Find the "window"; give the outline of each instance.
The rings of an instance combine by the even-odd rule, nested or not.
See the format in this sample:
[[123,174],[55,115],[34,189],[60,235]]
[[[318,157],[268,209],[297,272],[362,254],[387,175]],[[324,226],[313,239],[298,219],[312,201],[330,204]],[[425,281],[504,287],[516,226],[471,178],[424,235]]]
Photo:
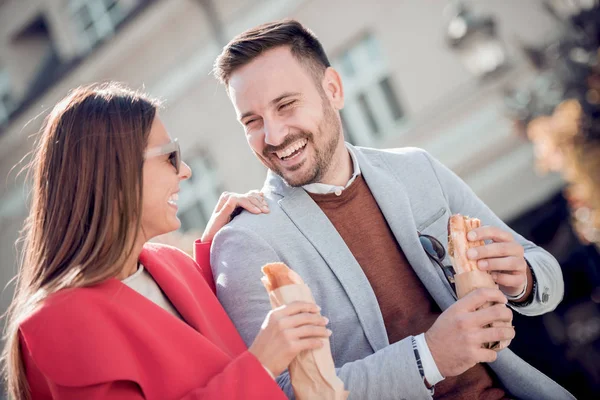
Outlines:
[[367,35],[343,52],[333,63],[334,67],[338,70],[342,78],[345,91],[345,106],[341,113],[344,132],[347,140],[352,143],[360,145],[374,145],[381,139],[395,131],[399,121],[403,120],[405,114],[395,89],[393,80],[386,68],[379,44],[372,35]]
[[14,109],[15,105],[11,93],[11,87],[8,73],[6,71],[0,70],[0,126],[7,122],[11,113]]
[[179,208],[178,215],[182,224],[181,231],[197,230],[202,231],[208,222],[209,219],[222,191],[214,168],[209,157],[205,154],[200,155],[190,159],[188,163],[192,171],[192,175],[190,179],[181,182],[181,187],[178,204]]
[[113,34],[116,28],[125,17],[131,8],[131,1],[115,0],[70,0],[69,6],[69,10],[77,31],[80,42],[81,50],[86,51],[90,49],[101,40]]

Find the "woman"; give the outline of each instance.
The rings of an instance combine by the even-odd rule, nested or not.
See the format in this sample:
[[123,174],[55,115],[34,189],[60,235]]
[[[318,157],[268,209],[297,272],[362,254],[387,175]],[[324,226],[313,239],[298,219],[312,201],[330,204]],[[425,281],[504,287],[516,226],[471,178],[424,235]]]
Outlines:
[[[180,181],[190,178],[191,170],[181,160],[177,142],[170,138],[156,114],[157,104],[144,96],[112,84],[76,89],[56,106],[46,120],[32,162],[32,203],[25,227],[23,255],[15,297],[10,308],[4,357],[9,391],[13,398],[54,399],[286,399],[272,377],[282,372],[300,351],[322,347],[321,338],[329,336],[325,320],[314,305],[298,303],[270,312],[253,344],[247,349],[201,273],[210,269],[208,263],[200,269],[192,259],[176,248],[148,243],[148,239],[180,228],[176,204]],[[256,195],[223,197],[205,237],[210,238],[227,220],[226,212],[240,205],[251,209],[251,203],[260,204]]]

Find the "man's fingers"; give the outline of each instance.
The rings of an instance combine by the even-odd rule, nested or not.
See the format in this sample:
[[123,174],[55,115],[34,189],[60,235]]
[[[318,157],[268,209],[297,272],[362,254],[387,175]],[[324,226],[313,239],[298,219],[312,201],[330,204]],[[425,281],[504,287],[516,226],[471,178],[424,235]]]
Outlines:
[[482,246],[472,248],[467,251],[467,256],[469,259],[476,260],[491,258],[508,257],[510,256],[523,258],[524,254],[524,249],[518,242],[500,242],[498,243],[492,243]]
[[467,236],[468,239],[472,241],[481,240],[491,240],[495,242],[510,242],[514,240],[512,234],[502,229],[492,226],[481,226],[481,227],[471,230]]
[[527,265],[523,257],[517,257],[509,256],[507,257],[491,258],[479,260],[477,264],[480,269],[488,272],[499,271],[513,273],[523,273],[526,271]]
[[515,337],[515,329],[511,326],[501,326],[499,327],[490,327],[482,329],[478,333],[478,341],[482,343],[501,342],[511,340]]
[[471,312],[475,311],[482,306],[489,302],[506,304],[507,300],[505,296],[501,291],[497,289],[487,288],[480,288],[473,291],[464,297],[458,300],[455,304],[455,306],[460,308],[465,311]]
[[472,313],[473,322],[479,327],[483,327],[496,321],[503,321],[508,322],[512,321],[513,315],[511,310],[503,304],[496,304],[491,306],[484,309],[478,310]]
[[503,273],[493,272],[492,277],[498,285],[507,287],[512,288],[518,288],[522,289],[525,283],[525,279],[523,274],[517,275]]
[[483,348],[477,350],[477,359],[479,362],[490,363],[496,361],[497,357],[497,353],[496,351]]

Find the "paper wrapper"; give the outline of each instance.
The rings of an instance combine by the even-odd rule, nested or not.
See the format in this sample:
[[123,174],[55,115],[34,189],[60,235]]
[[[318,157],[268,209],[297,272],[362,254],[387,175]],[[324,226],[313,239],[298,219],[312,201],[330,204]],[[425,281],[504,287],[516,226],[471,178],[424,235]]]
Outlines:
[[[289,372],[296,399],[301,400],[346,400],[349,392],[345,391],[343,382],[337,377],[331,353],[329,339],[322,339],[325,345],[321,348],[316,350],[303,351],[293,360],[289,367]],[[309,287],[304,284],[290,284],[268,292],[272,308],[276,308],[296,301],[315,302]]]
[[[480,227],[480,221],[475,218],[466,218],[458,214],[451,216],[449,223],[449,252],[452,263],[457,273],[454,277],[457,296],[459,299],[467,295],[474,290],[480,288],[498,288],[492,277],[488,272],[479,270],[475,261],[467,259],[466,253],[469,248],[474,247],[483,246],[485,242],[481,241],[469,242],[466,238],[466,234],[471,230]],[[483,344],[483,347],[497,351],[507,347],[510,341],[502,341]],[[496,321],[487,326],[495,327],[504,326],[511,326],[511,323],[504,321]],[[480,309],[486,308],[496,304],[489,302],[480,307]]]
[[[489,273],[478,270],[467,272],[455,275],[455,282],[457,293],[459,299],[465,296],[477,288],[496,288],[498,287]],[[492,350],[499,351],[507,347],[510,341],[503,341],[499,342],[485,343],[484,347]],[[511,322],[501,321],[496,321],[487,326],[495,327],[504,326],[511,326]],[[494,305],[495,303],[488,302],[479,309],[483,309]]]

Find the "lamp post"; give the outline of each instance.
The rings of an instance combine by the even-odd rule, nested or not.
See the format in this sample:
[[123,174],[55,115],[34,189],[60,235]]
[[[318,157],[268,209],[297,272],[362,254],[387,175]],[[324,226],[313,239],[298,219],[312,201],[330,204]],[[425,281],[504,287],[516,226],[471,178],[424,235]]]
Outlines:
[[[522,54],[537,74],[528,85],[519,84],[512,89],[506,88],[506,107],[519,131],[530,139],[533,145],[537,168],[541,172],[560,172],[566,183],[563,194],[570,210],[569,220],[579,241],[587,246],[577,246],[570,238],[570,230],[562,228],[564,215],[556,213],[543,222],[544,226],[560,225],[550,247],[561,255],[566,289],[569,295],[556,311],[546,314],[543,320],[545,328],[554,343],[564,349],[565,359],[570,362],[569,370],[577,369],[587,377],[567,387],[579,398],[591,398],[600,391],[600,277],[597,260],[600,248],[600,0],[539,0],[540,4],[556,19],[556,26],[546,43],[532,45],[520,44]],[[463,5],[457,5],[446,28],[446,39],[450,47],[456,49],[468,69],[478,76],[486,76],[502,67],[506,62],[506,54],[496,34],[494,20],[490,17],[476,17]],[[522,351],[529,346],[518,339],[511,346],[521,346]]]
[[446,27],[446,39],[450,47],[456,51],[466,68],[477,77],[484,78],[500,70],[507,65],[507,54],[505,46],[496,33],[496,24],[492,16],[480,16],[473,14],[462,2],[448,8],[450,17]]

